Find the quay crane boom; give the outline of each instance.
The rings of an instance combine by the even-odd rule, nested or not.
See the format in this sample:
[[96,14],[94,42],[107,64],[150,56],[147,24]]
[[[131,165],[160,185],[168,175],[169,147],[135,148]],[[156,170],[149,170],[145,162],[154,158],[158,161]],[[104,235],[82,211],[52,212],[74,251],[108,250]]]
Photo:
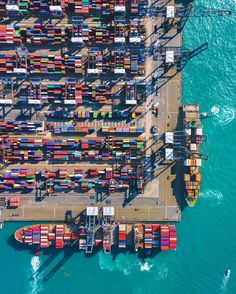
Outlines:
[[232,15],[232,11],[231,10],[223,9],[208,9],[204,7],[200,7],[196,8],[191,4],[186,8],[176,8],[176,15],[182,17],[186,16],[191,17],[213,17],[224,16],[228,16]]
[[183,7],[168,6],[165,8],[152,7],[152,9],[151,9],[156,16],[162,16],[167,18],[168,19],[172,19],[175,17],[211,17],[228,16],[232,15],[232,10],[222,9],[209,9],[202,7],[200,7],[196,9],[193,5],[189,5],[187,8]]

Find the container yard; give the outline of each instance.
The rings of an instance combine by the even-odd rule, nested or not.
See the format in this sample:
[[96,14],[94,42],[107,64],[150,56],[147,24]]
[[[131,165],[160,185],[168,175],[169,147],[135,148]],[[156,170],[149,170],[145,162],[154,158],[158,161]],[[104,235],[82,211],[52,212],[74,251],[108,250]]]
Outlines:
[[114,247],[121,249],[130,248],[147,252],[176,250],[176,227],[170,222],[181,221],[181,210],[187,205],[194,207],[199,196],[201,179],[200,166],[209,157],[201,152],[200,144],[208,140],[202,129],[200,107],[196,104],[181,105],[181,71],[190,59],[208,48],[207,42],[196,49],[182,49],[182,29],[188,16],[230,15],[229,11],[196,11],[191,3],[184,4],[179,1],[95,0],[82,1],[60,0],[13,0],[0,2],[0,196],[1,226],[4,221],[26,221],[55,222],[50,224],[29,225],[16,231],[15,239],[21,243],[33,245],[36,254],[40,254],[40,248],[74,246],[90,254],[97,248],[101,248],[105,254],[111,254]]
[[[66,221],[69,213],[72,219],[85,212],[88,207],[106,208],[113,207],[113,220],[122,226],[118,230],[118,247],[122,248],[127,245],[126,228],[121,224],[138,223],[142,229],[141,247],[153,248],[151,227],[143,227],[143,222],[177,221],[181,219],[181,196],[185,192],[178,183],[181,179],[178,174],[182,168],[182,163],[165,156],[165,133],[177,130],[182,120],[180,113],[181,99],[181,72],[175,62],[177,51],[182,48],[181,33],[178,27],[166,24],[178,20],[179,15],[169,15],[170,8],[180,9],[182,4],[159,1],[156,7],[165,13],[159,14],[150,10],[151,1],[66,1],[38,1],[1,1],[0,6],[0,15],[2,19],[0,26],[0,151],[1,168],[0,173],[0,192],[3,202],[2,218],[6,220],[53,221]],[[109,252],[111,247],[109,226],[103,224],[104,250]],[[59,237],[56,247],[63,246]],[[81,238],[79,244],[83,247],[84,242]],[[158,238],[159,230],[153,236]]]

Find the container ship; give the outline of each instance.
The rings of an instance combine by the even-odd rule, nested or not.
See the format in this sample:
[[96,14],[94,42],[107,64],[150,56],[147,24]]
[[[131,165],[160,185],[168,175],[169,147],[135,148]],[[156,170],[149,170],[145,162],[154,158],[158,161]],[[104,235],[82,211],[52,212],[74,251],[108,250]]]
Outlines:
[[200,145],[202,142],[207,140],[207,137],[203,135],[201,120],[200,121],[199,104],[187,104],[183,106],[184,120],[185,144],[186,149],[187,153],[186,157],[184,161],[184,177],[185,195],[185,199],[189,207],[194,207],[197,201],[199,196],[201,179],[200,168],[202,165],[202,159],[207,159],[206,155],[200,153]]
[[142,250],[148,250],[155,249],[159,251],[176,250],[176,241],[177,243],[176,229],[175,225],[169,224],[114,224],[109,228],[108,223],[104,228],[102,227],[92,230],[85,224],[74,223],[70,224],[65,223],[61,224],[38,224],[26,226],[19,229],[15,232],[15,239],[20,243],[34,246],[36,256],[40,254],[40,249],[47,248],[51,246],[55,247],[57,249],[61,249],[67,246],[75,246],[80,250],[84,250],[88,253],[92,253],[94,247],[101,247],[106,255],[112,252],[112,247],[117,247],[122,250],[128,247],[134,247],[135,251]]
[[63,224],[36,224],[34,225],[28,226],[21,228],[15,232],[15,239],[20,242],[25,244],[32,245],[36,245],[36,248],[49,248],[52,244],[57,248],[64,248],[64,246],[71,245],[78,240],[79,233],[79,229],[77,225]]

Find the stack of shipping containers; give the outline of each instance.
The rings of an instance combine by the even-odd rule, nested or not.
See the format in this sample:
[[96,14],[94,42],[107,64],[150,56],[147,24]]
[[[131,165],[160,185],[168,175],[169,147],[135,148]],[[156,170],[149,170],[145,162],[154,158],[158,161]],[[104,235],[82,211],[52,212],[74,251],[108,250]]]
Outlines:
[[95,129],[87,126],[62,126],[58,128],[54,128],[54,130],[53,130],[55,134],[75,134],[79,135],[79,134],[83,135],[87,134],[92,133],[96,130]]
[[139,135],[143,133],[144,132],[144,128],[140,127],[102,127],[101,132],[104,133],[110,133],[119,135],[126,134],[135,135]]
[[124,224],[119,224],[118,242],[118,247],[121,248],[126,248],[126,225]]
[[27,244],[31,245],[33,241],[33,232],[32,228],[28,227],[30,228],[25,228],[24,231],[24,242]]
[[40,239],[41,241],[40,234],[40,228],[38,227],[33,227],[33,244],[40,244]]
[[168,225],[161,225],[160,229],[161,235],[161,250],[164,251],[169,250],[169,229]]
[[15,208],[19,206],[20,204],[20,198],[18,197],[13,197],[15,198],[10,198],[9,202],[8,203],[8,207],[11,208]]
[[17,95],[18,103],[39,104],[46,104],[50,103],[55,104],[59,104],[59,103],[68,105],[69,104],[75,105],[85,103],[93,103],[110,104],[113,102],[109,99],[111,98],[111,93],[108,86],[104,85],[96,84],[69,84],[65,85],[56,83],[52,83],[48,84],[43,82],[38,85],[31,85],[27,83],[22,84]]
[[64,233],[64,225],[56,225],[56,248],[63,248],[64,246],[64,241],[63,237]]
[[173,225],[169,225],[170,242],[170,246],[169,244],[170,250],[176,250],[177,235],[176,234],[176,227]]
[[5,161],[8,162],[17,161],[15,160],[22,161],[34,160],[38,161],[43,160],[44,157],[43,152],[43,140],[41,139],[27,138],[15,138],[10,140],[4,139],[0,139],[0,142],[2,142],[2,146],[1,147],[3,151],[3,155],[2,156]]
[[152,226],[153,242],[153,248],[160,248],[160,226],[157,224],[153,224]]
[[20,133],[35,132],[39,132],[43,131],[43,122],[39,121],[32,122],[30,121],[17,121],[19,122],[13,121],[9,121],[5,122],[0,122],[0,134],[8,133],[12,132],[15,133],[19,132]]
[[29,172],[27,169],[13,168],[8,170],[2,171],[0,173],[0,189],[2,190],[6,190],[25,189],[34,189],[35,187],[35,175],[33,172]]
[[145,224],[144,240],[144,244],[146,249],[151,249],[153,246],[153,241],[152,226],[151,224]]
[[43,248],[47,248],[49,246],[49,242],[48,238],[49,234],[49,229],[48,225],[43,225],[43,223],[40,227],[40,247]]

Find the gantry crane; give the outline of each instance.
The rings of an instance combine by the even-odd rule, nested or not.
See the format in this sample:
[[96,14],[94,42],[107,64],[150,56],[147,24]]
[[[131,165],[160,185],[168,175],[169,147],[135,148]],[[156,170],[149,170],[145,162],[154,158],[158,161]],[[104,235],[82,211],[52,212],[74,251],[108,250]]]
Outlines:
[[94,244],[95,242],[95,234],[98,228],[100,227],[99,222],[99,214],[98,207],[96,207],[90,206],[92,207],[87,207],[86,212],[86,233],[87,231],[86,238],[86,253],[92,253]]
[[160,8],[158,7],[152,7],[152,11],[155,16],[161,16],[166,18],[167,19],[179,18],[188,17],[214,17],[225,16],[229,16],[233,13],[232,12],[231,10],[223,9],[208,9],[204,7],[200,7],[196,8],[191,4],[190,4],[186,6],[175,6],[171,5]]
[[103,236],[103,249],[105,254],[110,254],[111,252],[112,241],[113,237],[114,223],[114,218],[115,212],[114,207],[103,207],[103,216],[102,220]]

